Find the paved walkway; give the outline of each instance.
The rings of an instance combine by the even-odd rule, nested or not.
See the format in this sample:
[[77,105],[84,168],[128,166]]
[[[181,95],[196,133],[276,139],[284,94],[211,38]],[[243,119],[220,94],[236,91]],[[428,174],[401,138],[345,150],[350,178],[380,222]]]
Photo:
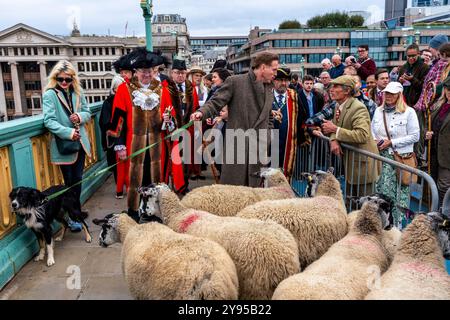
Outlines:
[[[93,224],[91,219],[102,218],[109,213],[120,212],[126,208],[126,199],[116,200],[114,196],[115,190],[113,178],[111,176],[107,181],[84,206],[90,213],[88,222],[93,239],[91,244],[86,243],[83,238],[83,233],[75,233],[67,232],[64,241],[55,243],[55,258],[56,264],[50,268],[46,266],[45,261],[36,262],[30,261],[0,293],[0,300],[6,300],[10,299],[17,300],[29,299],[46,300],[92,300],[101,299],[122,300],[131,299],[126,283],[122,274],[120,260],[121,244],[116,244],[105,249],[98,246],[98,240],[100,227]],[[191,188],[213,183],[209,176],[206,181],[190,181]]]

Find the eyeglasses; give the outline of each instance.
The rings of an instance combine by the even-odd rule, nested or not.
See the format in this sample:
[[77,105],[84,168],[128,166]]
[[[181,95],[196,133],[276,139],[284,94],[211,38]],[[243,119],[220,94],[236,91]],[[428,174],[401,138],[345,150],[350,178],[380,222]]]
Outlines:
[[408,58],[414,58],[418,56],[418,54],[413,54],[415,55],[407,55]]
[[74,79],[70,78],[57,77],[56,80],[57,82],[61,83],[65,82],[69,84],[70,82],[71,84],[73,80]]
[[364,52],[367,50],[363,49],[358,49],[357,52]]
[[182,75],[186,74],[186,71],[171,71],[176,75]]

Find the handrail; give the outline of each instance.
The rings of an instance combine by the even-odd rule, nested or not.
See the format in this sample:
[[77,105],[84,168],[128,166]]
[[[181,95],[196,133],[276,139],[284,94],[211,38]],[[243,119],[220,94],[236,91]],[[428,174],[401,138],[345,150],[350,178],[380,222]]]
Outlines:
[[[365,150],[360,149],[350,145],[340,142],[341,146],[351,151],[356,152],[380,161],[384,162],[408,172],[412,173],[425,179],[431,190],[432,199],[431,204],[430,211],[438,211],[439,207],[439,201],[438,190],[436,184],[434,180],[430,175],[423,171],[408,166],[391,159],[383,157]],[[332,140],[328,137],[322,136],[318,137],[329,142]]]

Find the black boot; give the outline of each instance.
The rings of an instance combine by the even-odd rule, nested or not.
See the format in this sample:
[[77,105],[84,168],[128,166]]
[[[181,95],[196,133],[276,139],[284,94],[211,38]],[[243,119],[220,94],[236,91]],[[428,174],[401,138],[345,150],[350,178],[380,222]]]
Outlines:
[[139,212],[137,211],[135,211],[130,208],[129,207],[127,214],[134,220],[135,220],[138,224],[140,219],[139,215]]

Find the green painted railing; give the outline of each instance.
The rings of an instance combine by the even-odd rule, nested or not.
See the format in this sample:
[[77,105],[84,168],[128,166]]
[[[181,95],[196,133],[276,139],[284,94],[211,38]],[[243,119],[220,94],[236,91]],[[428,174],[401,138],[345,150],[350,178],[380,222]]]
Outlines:
[[[8,195],[12,188],[18,186],[24,186],[36,188],[56,182],[62,181],[59,170],[49,163],[48,139],[49,135],[43,123],[43,116],[39,115],[15,120],[0,124],[0,151],[2,166],[0,173],[2,179],[8,181],[0,186],[0,235],[0,289],[13,278],[16,273],[39,251],[38,243],[33,233],[24,226],[21,221],[17,221],[10,211]],[[106,167],[106,159],[102,149],[100,129],[98,125],[102,103],[89,104],[92,115],[92,119],[88,129],[93,149],[94,158],[86,161],[86,168],[83,178],[88,177],[96,171]],[[83,203],[87,201],[106,179],[107,175],[90,179],[82,185],[82,192],[81,199]]]

